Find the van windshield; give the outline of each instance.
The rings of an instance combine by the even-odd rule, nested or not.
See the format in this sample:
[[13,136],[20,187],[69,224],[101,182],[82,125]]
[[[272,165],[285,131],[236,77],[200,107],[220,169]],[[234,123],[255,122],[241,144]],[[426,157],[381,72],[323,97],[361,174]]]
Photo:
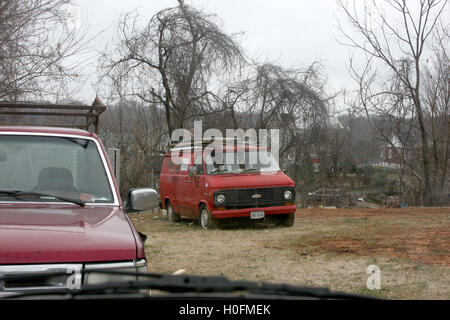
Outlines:
[[225,152],[218,154],[205,154],[205,161],[207,174],[218,174],[241,173],[247,172],[276,171],[280,170],[277,162],[270,151],[264,150],[241,150],[243,151]]
[[78,199],[88,203],[113,203],[113,196],[108,178],[96,144],[92,140],[61,137],[0,135],[0,190],[6,192],[0,193],[0,201],[22,201],[57,202],[62,200],[51,197],[12,197],[7,191],[16,191],[41,193],[74,199]]

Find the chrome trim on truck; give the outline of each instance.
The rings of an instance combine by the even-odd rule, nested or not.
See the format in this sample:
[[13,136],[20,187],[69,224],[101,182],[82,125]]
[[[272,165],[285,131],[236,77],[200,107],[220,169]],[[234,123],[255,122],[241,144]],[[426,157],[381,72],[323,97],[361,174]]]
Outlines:
[[0,276],[7,274],[10,275],[25,273],[35,274],[36,273],[50,273],[54,272],[56,273],[67,272],[67,277],[57,276],[59,280],[65,280],[58,283],[56,282],[52,283],[51,280],[47,280],[48,285],[34,286],[19,286],[21,287],[13,286],[5,286],[5,281],[0,278],[0,295],[2,291],[15,292],[19,291],[38,290],[52,288],[67,288],[67,278],[76,270],[82,270],[83,264],[79,263],[75,263],[73,264],[41,264],[19,265],[0,265]]
[[[76,271],[83,271],[83,284],[85,284],[87,276],[86,272],[98,270],[129,269],[134,268],[138,274],[141,268],[146,268],[147,263],[145,259],[137,259],[139,260],[121,262],[81,263],[41,264],[19,265],[0,265],[0,298],[3,294],[7,294],[24,291],[61,288],[62,289],[68,289],[68,279]],[[53,272],[59,274],[52,280],[51,278],[46,280],[49,285],[37,285],[23,286],[23,282],[21,286],[5,286],[5,280],[1,279],[1,276],[28,273],[32,274],[39,273],[51,273]],[[62,276],[61,273],[67,273],[67,276]]]

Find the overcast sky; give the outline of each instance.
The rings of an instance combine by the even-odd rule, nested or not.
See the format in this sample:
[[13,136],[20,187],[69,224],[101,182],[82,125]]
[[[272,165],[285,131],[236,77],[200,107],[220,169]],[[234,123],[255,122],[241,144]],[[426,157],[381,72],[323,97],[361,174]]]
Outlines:
[[[243,32],[241,38],[241,44],[249,56],[260,61],[275,61],[285,67],[305,67],[318,60],[324,65],[329,81],[329,91],[336,90],[353,85],[347,71],[349,56],[349,48],[341,45],[336,40],[339,36],[336,19],[339,14],[334,0],[202,0],[186,0],[186,2],[208,13],[214,13],[222,20],[224,32],[233,33]],[[140,16],[149,19],[156,13],[164,8],[176,6],[177,0],[75,0],[74,2],[80,9],[79,15],[88,28],[91,35],[104,31],[93,43],[93,49],[102,51],[106,44],[112,41],[120,15],[131,10],[138,9]],[[89,104],[95,95],[93,84],[96,79],[92,76],[87,82],[79,95],[73,97]],[[92,67],[87,73],[93,74],[96,70]]]

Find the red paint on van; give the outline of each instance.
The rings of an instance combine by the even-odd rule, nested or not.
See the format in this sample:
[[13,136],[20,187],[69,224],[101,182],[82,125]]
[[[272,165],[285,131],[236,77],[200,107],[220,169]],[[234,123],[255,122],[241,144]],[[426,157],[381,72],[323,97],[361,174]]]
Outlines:
[[[270,174],[262,174],[258,172],[248,172],[225,174],[207,174],[205,162],[201,165],[202,173],[193,178],[189,177],[189,168],[194,165],[194,153],[187,153],[181,157],[190,163],[186,166],[176,165],[171,158],[171,152],[165,155],[163,163],[159,183],[162,208],[167,208],[167,204],[170,202],[175,212],[180,215],[198,218],[201,204],[205,204],[215,219],[242,217],[249,217],[252,211],[264,211],[266,216],[272,215],[291,214],[296,211],[295,200],[295,184],[286,174],[279,170]],[[231,203],[218,207],[214,203],[214,195],[218,192],[224,192],[235,198]],[[280,192],[286,190],[291,190],[293,194],[293,199],[287,200],[279,198]],[[246,146],[244,150],[266,150],[268,149],[252,146]],[[236,152],[237,146],[232,149],[224,147],[224,152]],[[259,200],[252,201],[253,194],[258,194]]]

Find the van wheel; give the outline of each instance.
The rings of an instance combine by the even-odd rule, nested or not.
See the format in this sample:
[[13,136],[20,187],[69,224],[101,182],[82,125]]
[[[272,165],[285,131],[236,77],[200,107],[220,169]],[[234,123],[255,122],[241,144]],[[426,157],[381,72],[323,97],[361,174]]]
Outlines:
[[295,213],[291,213],[289,214],[284,214],[279,216],[280,225],[284,227],[290,227],[294,225],[295,217]]
[[216,219],[213,218],[208,209],[205,205],[201,205],[200,207],[199,222],[200,226],[204,229],[213,229],[217,227],[217,223]]
[[169,221],[174,222],[178,222],[182,219],[180,219],[180,215],[174,212],[173,208],[170,202],[170,200],[167,204],[167,217]]

